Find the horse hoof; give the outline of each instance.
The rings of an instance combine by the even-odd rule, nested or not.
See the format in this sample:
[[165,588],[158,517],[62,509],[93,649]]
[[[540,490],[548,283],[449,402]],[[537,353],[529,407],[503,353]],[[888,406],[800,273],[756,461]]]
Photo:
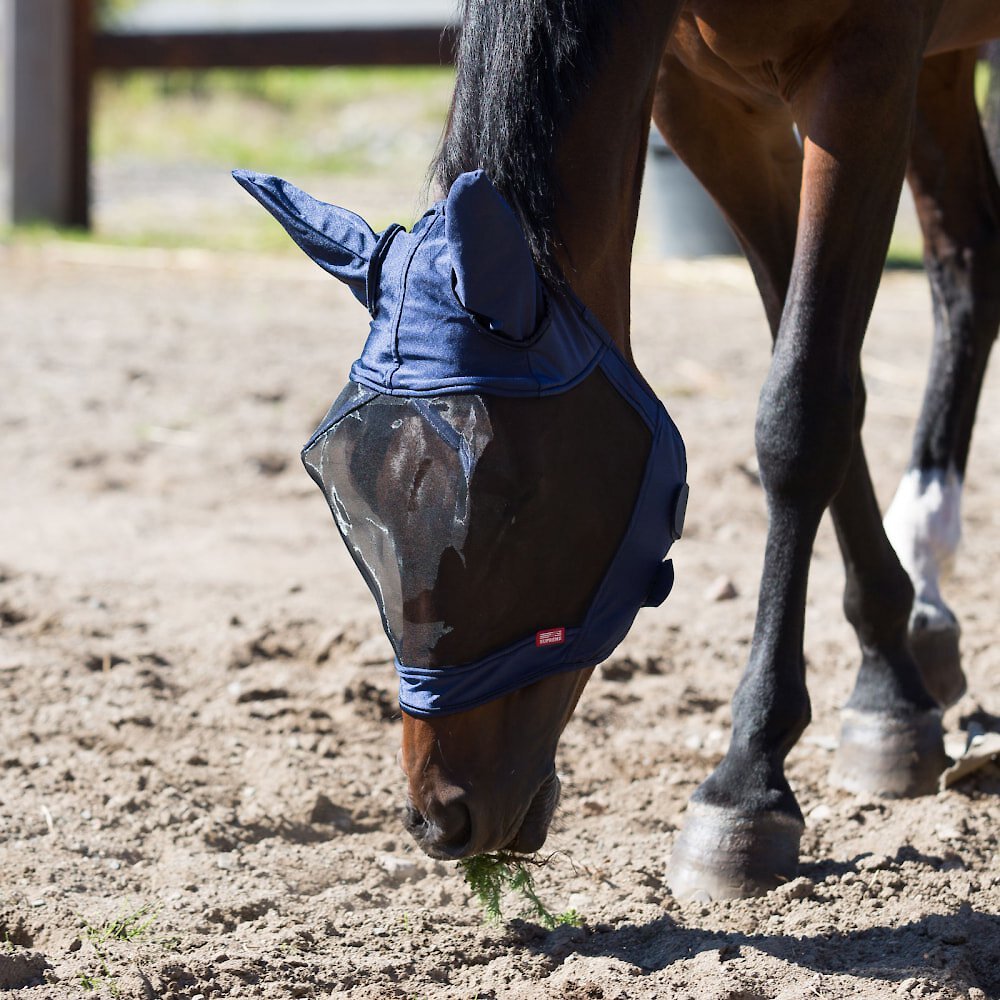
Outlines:
[[960,627],[953,617],[949,620],[939,615],[932,621],[923,612],[916,612],[911,619],[909,635],[909,648],[918,665],[926,689],[944,709],[956,703],[966,691],[966,679],[962,670],[959,646]]
[[934,709],[903,718],[882,713],[843,709],[841,736],[830,778],[832,784],[845,790],[887,797],[912,797],[937,792],[940,773],[952,762],[944,752],[940,710]]
[[776,811],[747,815],[731,809],[700,802],[691,802],[688,806],[685,822],[672,854],[668,872],[668,885],[677,899],[716,899],[759,896],[796,876],[798,867],[799,842],[804,825],[801,820]]

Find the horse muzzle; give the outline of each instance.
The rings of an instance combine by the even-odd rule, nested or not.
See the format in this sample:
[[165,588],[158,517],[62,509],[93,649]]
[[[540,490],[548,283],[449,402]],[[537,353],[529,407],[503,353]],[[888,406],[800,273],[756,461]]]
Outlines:
[[514,822],[504,822],[510,811],[499,812],[496,808],[496,799],[479,807],[464,793],[440,796],[426,795],[419,810],[411,801],[406,804],[404,815],[404,826],[425,853],[438,860],[456,860],[500,850],[521,854],[533,853],[543,847],[560,795],[560,782],[552,770],[537,788],[525,807],[517,812]]

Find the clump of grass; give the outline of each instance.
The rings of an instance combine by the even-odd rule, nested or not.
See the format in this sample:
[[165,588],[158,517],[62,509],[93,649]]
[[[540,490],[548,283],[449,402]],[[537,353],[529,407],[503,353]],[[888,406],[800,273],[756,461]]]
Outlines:
[[145,937],[148,931],[157,920],[159,913],[158,909],[147,903],[130,912],[123,912],[111,920],[97,926],[85,924],[85,936],[98,948],[111,941],[138,941]]
[[497,925],[503,921],[503,898],[508,893],[519,895],[527,904],[525,914],[550,930],[563,925],[579,926],[582,922],[580,915],[572,909],[562,913],[552,913],[541,900],[536,891],[529,865],[539,866],[543,863],[531,857],[504,852],[496,852],[463,859],[459,863],[467,883],[484,909],[487,921]]
[[149,904],[143,904],[134,910],[124,911],[112,919],[100,924],[83,923],[83,935],[92,945],[99,962],[100,970],[98,974],[81,973],[78,978],[81,987],[88,991],[107,987],[114,995],[118,995],[118,984],[112,969],[108,946],[113,942],[118,941],[135,943],[144,939],[159,916],[159,909]]

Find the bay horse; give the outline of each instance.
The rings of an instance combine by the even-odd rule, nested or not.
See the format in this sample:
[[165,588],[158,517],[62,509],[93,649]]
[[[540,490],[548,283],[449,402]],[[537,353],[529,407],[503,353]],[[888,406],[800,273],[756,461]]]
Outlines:
[[[978,45],[1000,34],[1000,3],[984,0],[463,0],[455,92],[433,175],[444,193],[474,170],[484,172],[517,218],[537,273],[553,296],[562,288],[586,305],[631,367],[629,270],[650,119],[716,200],[743,246],[760,291],[773,340],[771,365],[760,395],[755,440],[769,523],[754,633],[746,669],[733,698],[731,745],[721,763],[694,793],[669,867],[674,894],[715,898],[760,893],[795,875],[803,817],[784,773],[784,759],[811,719],[802,648],[810,554],[821,516],[829,506],[846,567],[845,614],[857,633],[861,655],[856,685],[847,704],[832,779],[841,786],[894,797],[931,793],[945,765],[940,710],[963,694],[958,622],[939,593],[939,571],[958,543],[960,498],[979,390],[1000,317],[1000,192],[982,135],[972,89]],[[578,392],[542,399],[492,399],[461,416],[462,433],[488,419],[508,471],[483,487],[479,518],[457,553],[426,541],[440,505],[461,505],[427,441],[408,435],[405,419],[388,420],[352,453],[385,514],[379,544],[398,533],[396,576],[421,570],[420,592],[390,613],[408,624],[424,667],[477,662],[525,632],[580,621],[628,519],[647,446],[636,418],[591,379]],[[401,762],[409,786],[406,824],[423,849],[437,858],[461,858],[493,850],[533,851],[542,845],[559,795],[554,763],[557,742],[593,669],[558,672],[467,709],[426,717],[404,711]],[[860,439],[866,399],[859,357],[905,175],[915,194],[934,302],[935,336],[929,381],[909,467],[883,524]],[[490,279],[501,298],[508,280],[502,267]],[[580,462],[604,475],[597,485],[579,474]],[[385,233],[366,250],[375,261]]]
[[[770,522],[749,664],[734,696],[729,752],[693,797],[669,868],[676,895],[732,896],[759,893],[794,875],[803,818],[783,771],[784,759],[810,720],[802,644],[808,566],[820,515],[829,505],[846,567],[845,613],[858,635],[862,662],[845,714],[832,780],[844,787],[897,797],[933,792],[945,761],[939,711],[963,694],[958,622],[940,595],[939,573],[958,543],[960,498],[979,391],[1000,320],[1000,192],[983,137],[973,94],[977,47],[1000,34],[1000,6],[993,0],[642,0],[630,4],[574,0],[515,0],[490,4],[464,2],[456,88],[435,175],[444,189],[462,169],[483,167],[518,211],[539,265],[550,280],[565,279],[629,354],[629,266],[650,118],[719,204],[747,254],[774,338],[771,365],[761,395],[754,436]],[[403,760],[414,814],[411,826],[425,847],[460,854],[543,840],[552,798],[552,749],[588,676],[560,676],[476,712],[429,721],[404,717]],[[915,195],[934,300],[935,336],[930,376],[908,470],[882,524],[860,437],[866,397],[858,357],[884,261],[904,174]],[[461,829],[419,819],[440,815],[441,804],[458,802],[470,812]],[[522,823],[511,841],[511,817]]]

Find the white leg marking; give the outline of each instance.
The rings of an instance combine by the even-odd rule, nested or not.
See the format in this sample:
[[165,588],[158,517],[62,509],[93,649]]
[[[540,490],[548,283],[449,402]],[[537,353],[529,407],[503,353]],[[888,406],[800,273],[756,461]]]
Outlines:
[[947,470],[935,469],[923,471],[912,469],[904,476],[884,519],[885,532],[915,587],[914,617],[921,612],[925,617],[925,628],[953,628],[957,625],[954,616],[941,597],[939,582],[950,570],[961,537],[961,505],[962,479],[951,465]]

